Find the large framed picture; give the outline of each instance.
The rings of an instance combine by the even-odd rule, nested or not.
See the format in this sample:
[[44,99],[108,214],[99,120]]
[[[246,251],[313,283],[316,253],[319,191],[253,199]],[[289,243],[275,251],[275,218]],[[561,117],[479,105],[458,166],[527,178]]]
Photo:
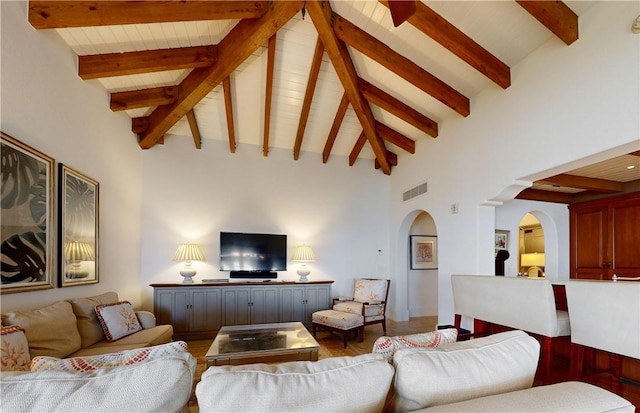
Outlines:
[[438,269],[437,256],[437,236],[417,235],[410,235],[410,252],[411,256],[410,269],[414,270],[425,269]]
[[0,248],[1,259],[0,276],[0,293],[5,294],[52,288],[54,284],[53,275],[54,262],[53,257],[53,207],[54,159],[0,131],[1,177]]
[[98,237],[99,221],[99,183],[83,174],[63,164],[59,164],[59,230],[58,234],[59,246],[59,287],[65,287],[97,283],[99,282],[98,251],[99,241]]

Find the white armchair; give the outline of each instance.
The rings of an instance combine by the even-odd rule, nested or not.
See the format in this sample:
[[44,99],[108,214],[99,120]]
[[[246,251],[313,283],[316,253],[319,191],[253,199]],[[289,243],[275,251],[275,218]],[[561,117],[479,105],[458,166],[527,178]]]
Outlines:
[[333,303],[333,310],[349,313],[360,314],[364,316],[364,326],[378,323],[382,324],[383,330],[386,334],[386,307],[389,291],[390,280],[380,279],[375,279],[361,278],[355,280],[354,293],[353,297],[346,297],[334,298]]

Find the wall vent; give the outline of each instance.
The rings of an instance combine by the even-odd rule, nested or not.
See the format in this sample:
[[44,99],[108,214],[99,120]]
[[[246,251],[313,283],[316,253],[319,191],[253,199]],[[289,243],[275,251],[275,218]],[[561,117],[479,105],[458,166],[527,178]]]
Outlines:
[[423,194],[427,193],[427,182],[418,185],[408,190],[403,193],[403,202],[411,199]]

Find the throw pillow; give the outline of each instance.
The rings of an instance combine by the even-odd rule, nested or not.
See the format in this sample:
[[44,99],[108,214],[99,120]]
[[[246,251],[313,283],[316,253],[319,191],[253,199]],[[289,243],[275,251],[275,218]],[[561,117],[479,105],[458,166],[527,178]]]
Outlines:
[[95,310],[106,337],[107,341],[112,342],[141,330],[142,326],[139,322],[130,302],[125,301],[108,304],[103,304],[96,306]]
[[384,355],[388,362],[392,363],[393,356],[397,350],[404,348],[431,347],[438,347],[441,345],[451,343],[457,341],[457,329],[452,328],[448,329],[440,330],[425,333],[402,336],[389,337],[385,336],[379,337],[374,343],[372,353],[376,353]]
[[61,359],[42,356],[34,358],[31,362],[30,371],[47,371],[86,372],[98,369],[120,367],[157,359],[167,355],[184,353],[188,351],[187,343],[183,341],[178,341],[161,345],[100,355]]
[[108,292],[103,294],[89,297],[75,298],[67,300],[72,306],[73,310],[77,318],[77,326],[81,339],[82,347],[85,348],[105,339],[105,335],[98,319],[95,308],[98,305],[118,302],[118,295],[114,292]]
[[65,301],[60,301],[51,305],[34,310],[16,311],[2,314],[2,324],[7,325],[18,325],[24,329],[29,346],[31,357],[42,355],[63,358],[81,349],[81,340],[78,332],[76,316],[73,312],[71,304]]
[[0,332],[1,352],[0,371],[28,371],[30,362],[31,362],[27,340],[24,329],[18,326],[11,326],[7,327],[2,327]]

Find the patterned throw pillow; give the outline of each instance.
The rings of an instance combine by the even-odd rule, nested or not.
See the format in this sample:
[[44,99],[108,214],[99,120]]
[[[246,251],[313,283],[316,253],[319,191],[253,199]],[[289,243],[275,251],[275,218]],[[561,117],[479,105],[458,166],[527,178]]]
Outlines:
[[7,327],[2,327],[0,332],[1,350],[1,359],[0,370],[5,371],[29,371],[29,365],[31,361],[25,330],[18,326],[15,325]]
[[453,328],[449,329],[439,330],[431,332],[402,336],[389,337],[385,336],[379,337],[374,343],[372,353],[383,354],[388,361],[392,364],[393,356],[397,350],[404,348],[427,347],[438,347],[441,345],[451,343],[457,341],[457,329]]
[[107,341],[112,342],[141,330],[142,326],[139,322],[130,302],[126,301],[116,302],[117,303],[102,304],[95,307],[96,313],[106,336]]
[[161,345],[101,355],[61,359],[51,357],[41,356],[35,357],[31,362],[31,371],[44,371],[48,370],[72,372],[86,372],[98,369],[126,366],[163,357],[172,354],[179,354],[188,351],[187,343],[183,341],[178,341]]

